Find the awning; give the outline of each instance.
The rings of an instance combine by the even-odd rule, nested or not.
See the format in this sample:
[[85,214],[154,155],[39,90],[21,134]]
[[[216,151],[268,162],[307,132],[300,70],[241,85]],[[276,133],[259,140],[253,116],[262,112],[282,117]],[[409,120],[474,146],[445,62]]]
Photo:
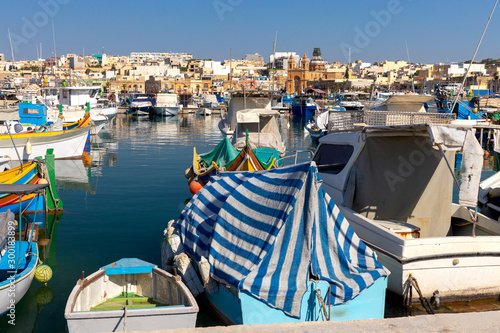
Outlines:
[[320,94],[326,94],[326,92],[322,90],[314,88],[312,88],[307,91],[313,91]]

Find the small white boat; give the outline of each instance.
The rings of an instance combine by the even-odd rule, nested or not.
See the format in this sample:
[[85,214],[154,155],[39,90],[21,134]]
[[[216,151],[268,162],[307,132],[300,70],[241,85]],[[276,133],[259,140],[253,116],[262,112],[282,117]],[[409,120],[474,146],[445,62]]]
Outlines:
[[196,113],[197,115],[202,116],[209,116],[213,113],[212,112],[209,108],[201,108],[196,111]]
[[136,331],[148,331],[181,328],[194,328],[199,308],[192,294],[178,276],[174,276],[152,264],[135,258],[125,258],[101,268],[96,272],[85,278],[79,280],[69,296],[65,310],[65,317],[67,321],[69,333],[96,332]]

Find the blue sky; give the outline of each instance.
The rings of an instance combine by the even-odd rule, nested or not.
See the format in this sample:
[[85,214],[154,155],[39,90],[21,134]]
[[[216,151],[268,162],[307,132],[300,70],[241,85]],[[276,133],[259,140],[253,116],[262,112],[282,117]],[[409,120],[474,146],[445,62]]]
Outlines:
[[[347,62],[350,47],[352,61],[359,59],[370,62],[389,60],[407,60],[405,41],[407,42],[411,61],[425,63],[461,61],[471,58],[496,0],[471,1],[385,0],[380,1],[292,0],[186,0],[180,1],[124,0],[120,1],[70,0],[16,0],[2,3],[3,18],[0,22],[0,51],[10,60],[11,54],[8,32],[10,28],[16,60],[37,58],[37,47],[41,42],[44,59],[51,56],[54,51],[52,19],[54,23],[57,54],[73,53],[86,55],[104,52],[113,55],[128,55],[134,51],[167,52],[191,52],[195,58],[229,59],[231,47],[233,58],[241,58],[248,53],[260,53],[267,61],[271,51],[277,31],[277,51],[294,51],[302,55],[305,51],[310,58],[314,47],[320,47],[324,58],[329,61]],[[476,59],[500,58],[500,44],[497,36],[500,29],[500,8],[496,8]]]

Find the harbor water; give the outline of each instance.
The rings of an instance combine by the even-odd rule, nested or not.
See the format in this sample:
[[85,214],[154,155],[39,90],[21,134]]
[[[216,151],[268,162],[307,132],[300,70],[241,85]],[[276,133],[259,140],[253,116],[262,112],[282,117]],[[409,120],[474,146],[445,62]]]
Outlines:
[[[41,232],[41,260],[50,265],[53,271],[53,276],[46,286],[34,280],[28,292],[16,306],[15,325],[11,325],[7,316],[0,317],[0,332],[68,332],[64,312],[67,299],[77,280],[83,275],[87,276],[100,268],[121,258],[138,258],[161,266],[160,249],[164,229],[170,219],[176,219],[187,202],[191,198],[184,172],[192,163],[193,146],[200,152],[207,152],[220,142],[222,136],[218,128],[219,115],[206,116],[186,115],[171,118],[133,119],[120,114],[93,141],[90,155],[80,160],[56,161],[56,175],[57,191],[64,204],[64,212],[46,223]],[[304,123],[291,121],[286,114],[280,116],[280,130],[284,138],[288,152],[299,150],[314,150],[316,146],[304,131]],[[201,303],[197,326],[221,325],[211,312]],[[386,317],[404,316],[409,313],[396,305],[388,303]],[[487,162],[490,171],[495,168],[490,157]],[[417,306],[413,313],[420,313]]]

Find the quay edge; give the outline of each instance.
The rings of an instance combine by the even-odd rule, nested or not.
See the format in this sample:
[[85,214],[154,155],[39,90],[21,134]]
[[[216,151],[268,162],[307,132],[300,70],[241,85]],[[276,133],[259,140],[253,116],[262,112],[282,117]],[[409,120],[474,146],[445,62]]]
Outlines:
[[366,332],[410,332],[414,333],[421,332],[500,332],[500,310],[493,311],[466,313],[453,313],[405,317],[389,318],[377,320],[366,320],[342,322],[311,322],[256,325],[242,325],[222,327],[218,326],[201,328],[185,329],[168,329],[156,331],[152,331],[149,333],[261,333],[310,332],[318,333],[327,332],[347,333]]

